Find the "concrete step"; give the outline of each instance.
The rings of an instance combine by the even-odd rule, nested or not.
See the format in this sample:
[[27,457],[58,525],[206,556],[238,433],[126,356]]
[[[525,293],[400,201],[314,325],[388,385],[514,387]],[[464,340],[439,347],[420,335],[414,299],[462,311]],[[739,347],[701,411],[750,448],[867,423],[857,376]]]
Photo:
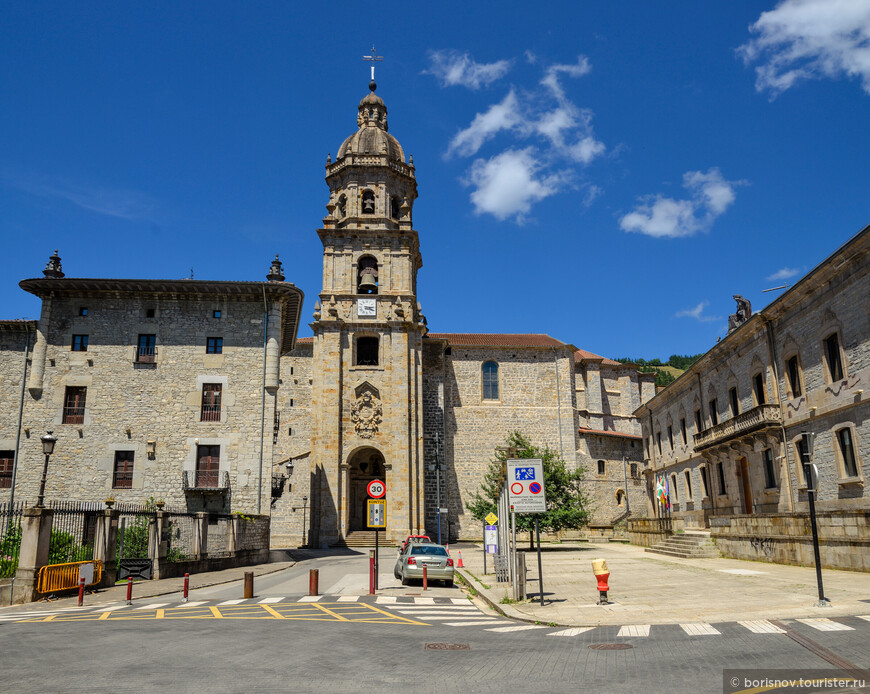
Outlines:
[[719,552],[711,552],[707,551],[703,552],[687,552],[676,550],[671,550],[657,547],[653,548],[648,547],[644,549],[647,552],[669,556],[691,559],[698,558],[719,558]]

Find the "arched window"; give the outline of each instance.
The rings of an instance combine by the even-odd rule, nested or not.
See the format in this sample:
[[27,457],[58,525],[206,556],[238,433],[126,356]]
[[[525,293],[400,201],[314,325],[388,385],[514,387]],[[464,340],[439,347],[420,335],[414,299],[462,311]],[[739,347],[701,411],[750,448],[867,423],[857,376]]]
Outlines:
[[362,214],[375,214],[375,196],[373,191],[367,189],[362,192]]
[[357,294],[378,294],[377,280],[378,274],[378,264],[376,259],[371,256],[364,256],[359,259],[358,266],[357,289]]
[[498,364],[493,361],[488,361],[483,364],[482,370],[483,400],[499,400],[498,370]]
[[377,337],[360,337],[357,339],[356,360],[356,364],[362,366],[377,366],[379,362],[379,341]]

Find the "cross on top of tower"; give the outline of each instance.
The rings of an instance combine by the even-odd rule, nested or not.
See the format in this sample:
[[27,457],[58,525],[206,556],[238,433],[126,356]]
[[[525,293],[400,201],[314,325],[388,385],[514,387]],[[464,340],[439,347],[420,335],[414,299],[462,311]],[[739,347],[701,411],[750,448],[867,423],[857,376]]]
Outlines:
[[[378,61],[383,61],[383,56],[377,56],[376,51],[374,43],[371,50],[371,55],[367,55],[362,58],[365,61],[374,63]],[[369,85],[371,91],[374,92],[376,88],[375,77],[375,65],[373,64],[371,66],[371,81]]]

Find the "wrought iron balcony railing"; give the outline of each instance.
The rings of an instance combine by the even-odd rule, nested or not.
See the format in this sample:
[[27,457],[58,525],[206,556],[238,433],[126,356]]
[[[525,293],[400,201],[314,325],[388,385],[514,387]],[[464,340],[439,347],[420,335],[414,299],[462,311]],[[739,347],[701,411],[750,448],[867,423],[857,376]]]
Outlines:
[[184,471],[182,474],[182,482],[184,491],[221,492],[229,490],[229,476],[227,471]]
[[695,450],[700,450],[761,430],[782,425],[779,405],[773,404],[765,404],[753,408],[732,418],[700,432],[693,437]]

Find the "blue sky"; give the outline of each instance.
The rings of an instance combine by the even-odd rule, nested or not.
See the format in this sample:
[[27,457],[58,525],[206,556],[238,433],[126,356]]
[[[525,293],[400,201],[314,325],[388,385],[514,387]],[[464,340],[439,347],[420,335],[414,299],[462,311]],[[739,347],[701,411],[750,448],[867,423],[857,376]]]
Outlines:
[[16,287],[21,278],[39,276],[50,253],[58,247],[67,276],[179,278],[263,280],[275,252],[285,261],[285,273],[307,293],[300,335],[305,335],[321,281],[321,245],[316,234],[329,198],[322,167],[356,126],[356,104],[367,92],[369,65],[361,60],[374,44],[384,59],[377,67],[378,93],[388,105],[390,131],[415,158],[420,196],[413,211],[424,258],[418,297],[435,332],[543,332],[605,356],[661,357],[707,350],[724,332],[735,294],[743,294],[759,309],[779,293],[762,290],[796,280],[870,222],[870,0],[787,0],[783,2],[548,2],[535,4],[503,2],[377,3],[57,3],[13,1],[5,4],[0,29],[0,224],[3,236],[0,318],[38,317],[38,300]]

